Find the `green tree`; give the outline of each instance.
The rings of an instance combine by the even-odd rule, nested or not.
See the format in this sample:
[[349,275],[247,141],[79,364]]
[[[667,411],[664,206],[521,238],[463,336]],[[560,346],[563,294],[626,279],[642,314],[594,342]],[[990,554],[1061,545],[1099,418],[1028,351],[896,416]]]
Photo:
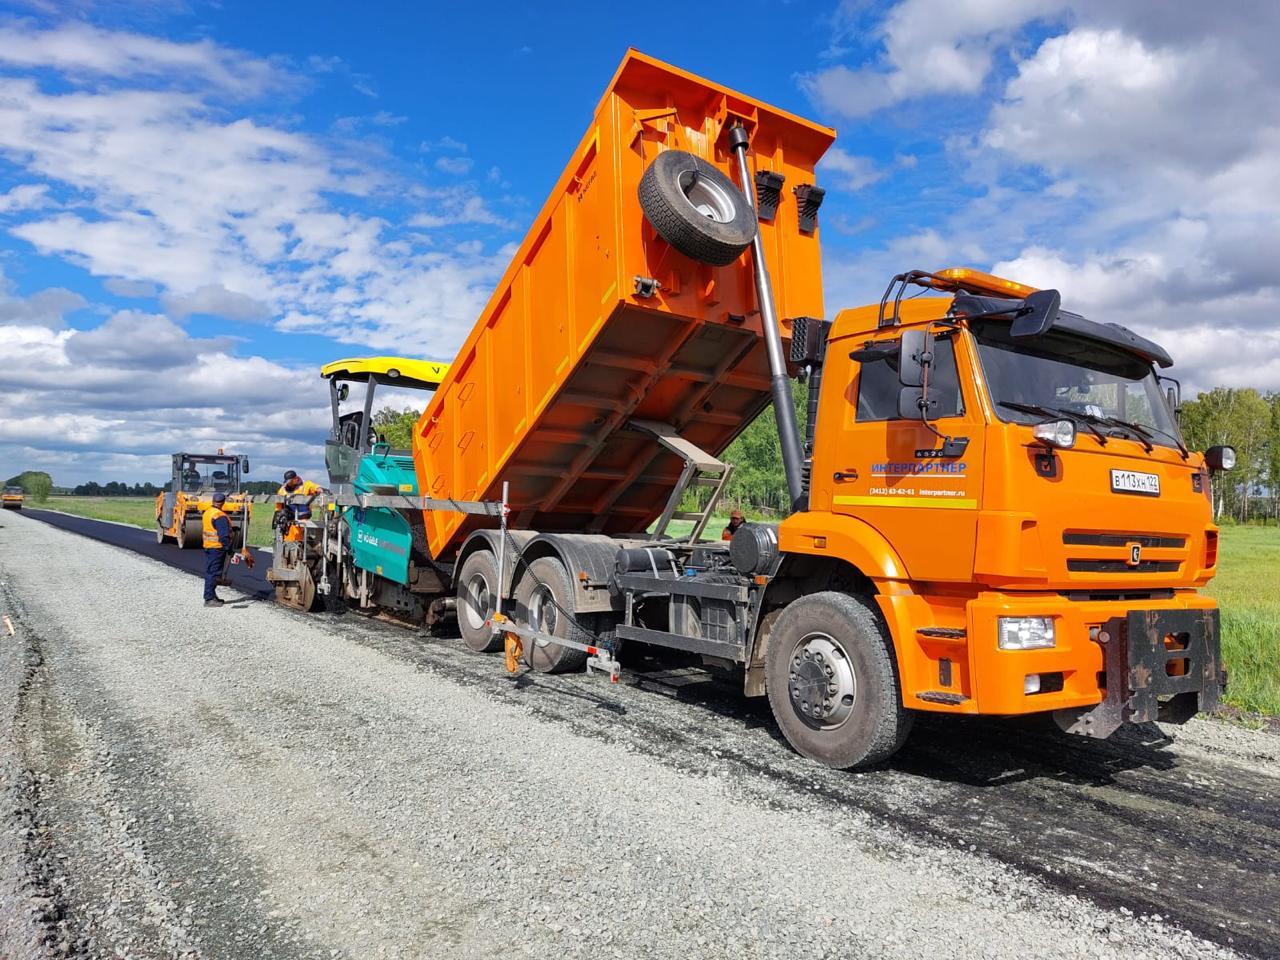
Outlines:
[[409,407],[399,411],[388,406],[374,413],[372,420],[373,426],[380,439],[390,444],[394,450],[411,450],[414,427],[422,412]]
[[26,496],[31,497],[35,502],[42,503],[46,501],[53,487],[53,483],[50,475],[42,471],[26,471],[6,480],[4,485],[14,485],[22,487]]
[[1270,469],[1268,462],[1274,413],[1271,404],[1256,389],[1217,387],[1184,404],[1182,414],[1182,425],[1190,447],[1201,449],[1220,444],[1232,446],[1236,450],[1237,462],[1234,468],[1213,479],[1214,518],[1226,516],[1244,522],[1253,515],[1255,503],[1269,479]]

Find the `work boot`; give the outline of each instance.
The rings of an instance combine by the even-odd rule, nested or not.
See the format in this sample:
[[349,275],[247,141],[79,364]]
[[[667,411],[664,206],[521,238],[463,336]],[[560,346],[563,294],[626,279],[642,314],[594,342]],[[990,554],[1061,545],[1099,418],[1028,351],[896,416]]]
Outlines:
[[204,606],[209,607],[219,607],[225,605],[225,600],[217,598],[204,601]]

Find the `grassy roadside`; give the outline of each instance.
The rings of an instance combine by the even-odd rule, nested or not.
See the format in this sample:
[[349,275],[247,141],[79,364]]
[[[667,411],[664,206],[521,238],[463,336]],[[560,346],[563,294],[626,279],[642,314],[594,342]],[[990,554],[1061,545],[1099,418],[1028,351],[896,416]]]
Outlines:
[[[1245,711],[1280,716],[1280,588],[1280,528],[1226,527],[1221,530],[1219,572],[1206,591],[1218,599],[1222,609],[1222,638],[1225,662],[1231,674],[1227,702]],[[87,517],[122,522],[154,530],[154,500],[127,498],[53,497],[42,507]],[[270,505],[259,505],[253,512],[249,542],[258,546],[271,546]],[[727,521],[727,517],[716,517],[707,525],[706,536],[716,537]],[[692,526],[686,522],[674,522],[670,531],[678,536]]]
[[1243,710],[1280,716],[1280,528],[1251,526],[1221,528],[1218,574],[1205,591],[1217,599],[1221,607],[1223,654],[1230,675],[1226,702]]

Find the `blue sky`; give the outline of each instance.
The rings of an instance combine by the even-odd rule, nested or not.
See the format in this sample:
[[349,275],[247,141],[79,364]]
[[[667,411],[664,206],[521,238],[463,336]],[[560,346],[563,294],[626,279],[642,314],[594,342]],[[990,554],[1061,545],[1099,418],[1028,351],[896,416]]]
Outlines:
[[1280,339],[1275,322],[1280,72],[1266,45],[1280,24],[1271,5],[1038,0],[911,0],[817,4],[773,0],[622,7],[594,4],[107,3],[29,1],[0,4],[0,474],[47,468],[57,481],[161,479],[171,449],[221,445],[254,454],[259,477],[292,466],[317,471],[326,415],[318,364],[342,355],[389,352],[450,359],[584,128],[596,101],[628,45],[835,127],[840,135],[818,178],[830,191],[822,213],[828,312],[876,298],[894,271],[970,264],[1061,289],[1067,306],[1132,326],[1168,345],[1191,389],[1223,383],[1280,389]]

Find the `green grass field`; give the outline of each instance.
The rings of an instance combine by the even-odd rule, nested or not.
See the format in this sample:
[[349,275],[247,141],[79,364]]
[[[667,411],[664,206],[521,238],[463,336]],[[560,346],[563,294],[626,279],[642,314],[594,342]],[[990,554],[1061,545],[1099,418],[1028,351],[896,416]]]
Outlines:
[[[1219,574],[1207,589],[1221,604],[1224,659],[1231,674],[1227,702],[1242,710],[1280,716],[1280,529],[1273,527],[1224,527],[1221,532]],[[44,507],[87,517],[118,521],[154,530],[154,501],[149,499],[119,498],[52,497]],[[270,506],[260,504],[254,511],[249,540],[254,545],[271,546]],[[707,536],[717,537],[728,518],[717,517],[706,527]],[[689,523],[672,523],[672,534],[687,532]]]
[[1227,698],[1228,703],[1247,711],[1280,716],[1280,529],[1273,527],[1223,527],[1221,531],[1218,575],[1209,585],[1207,592],[1218,599],[1221,609],[1224,659],[1230,674]]

